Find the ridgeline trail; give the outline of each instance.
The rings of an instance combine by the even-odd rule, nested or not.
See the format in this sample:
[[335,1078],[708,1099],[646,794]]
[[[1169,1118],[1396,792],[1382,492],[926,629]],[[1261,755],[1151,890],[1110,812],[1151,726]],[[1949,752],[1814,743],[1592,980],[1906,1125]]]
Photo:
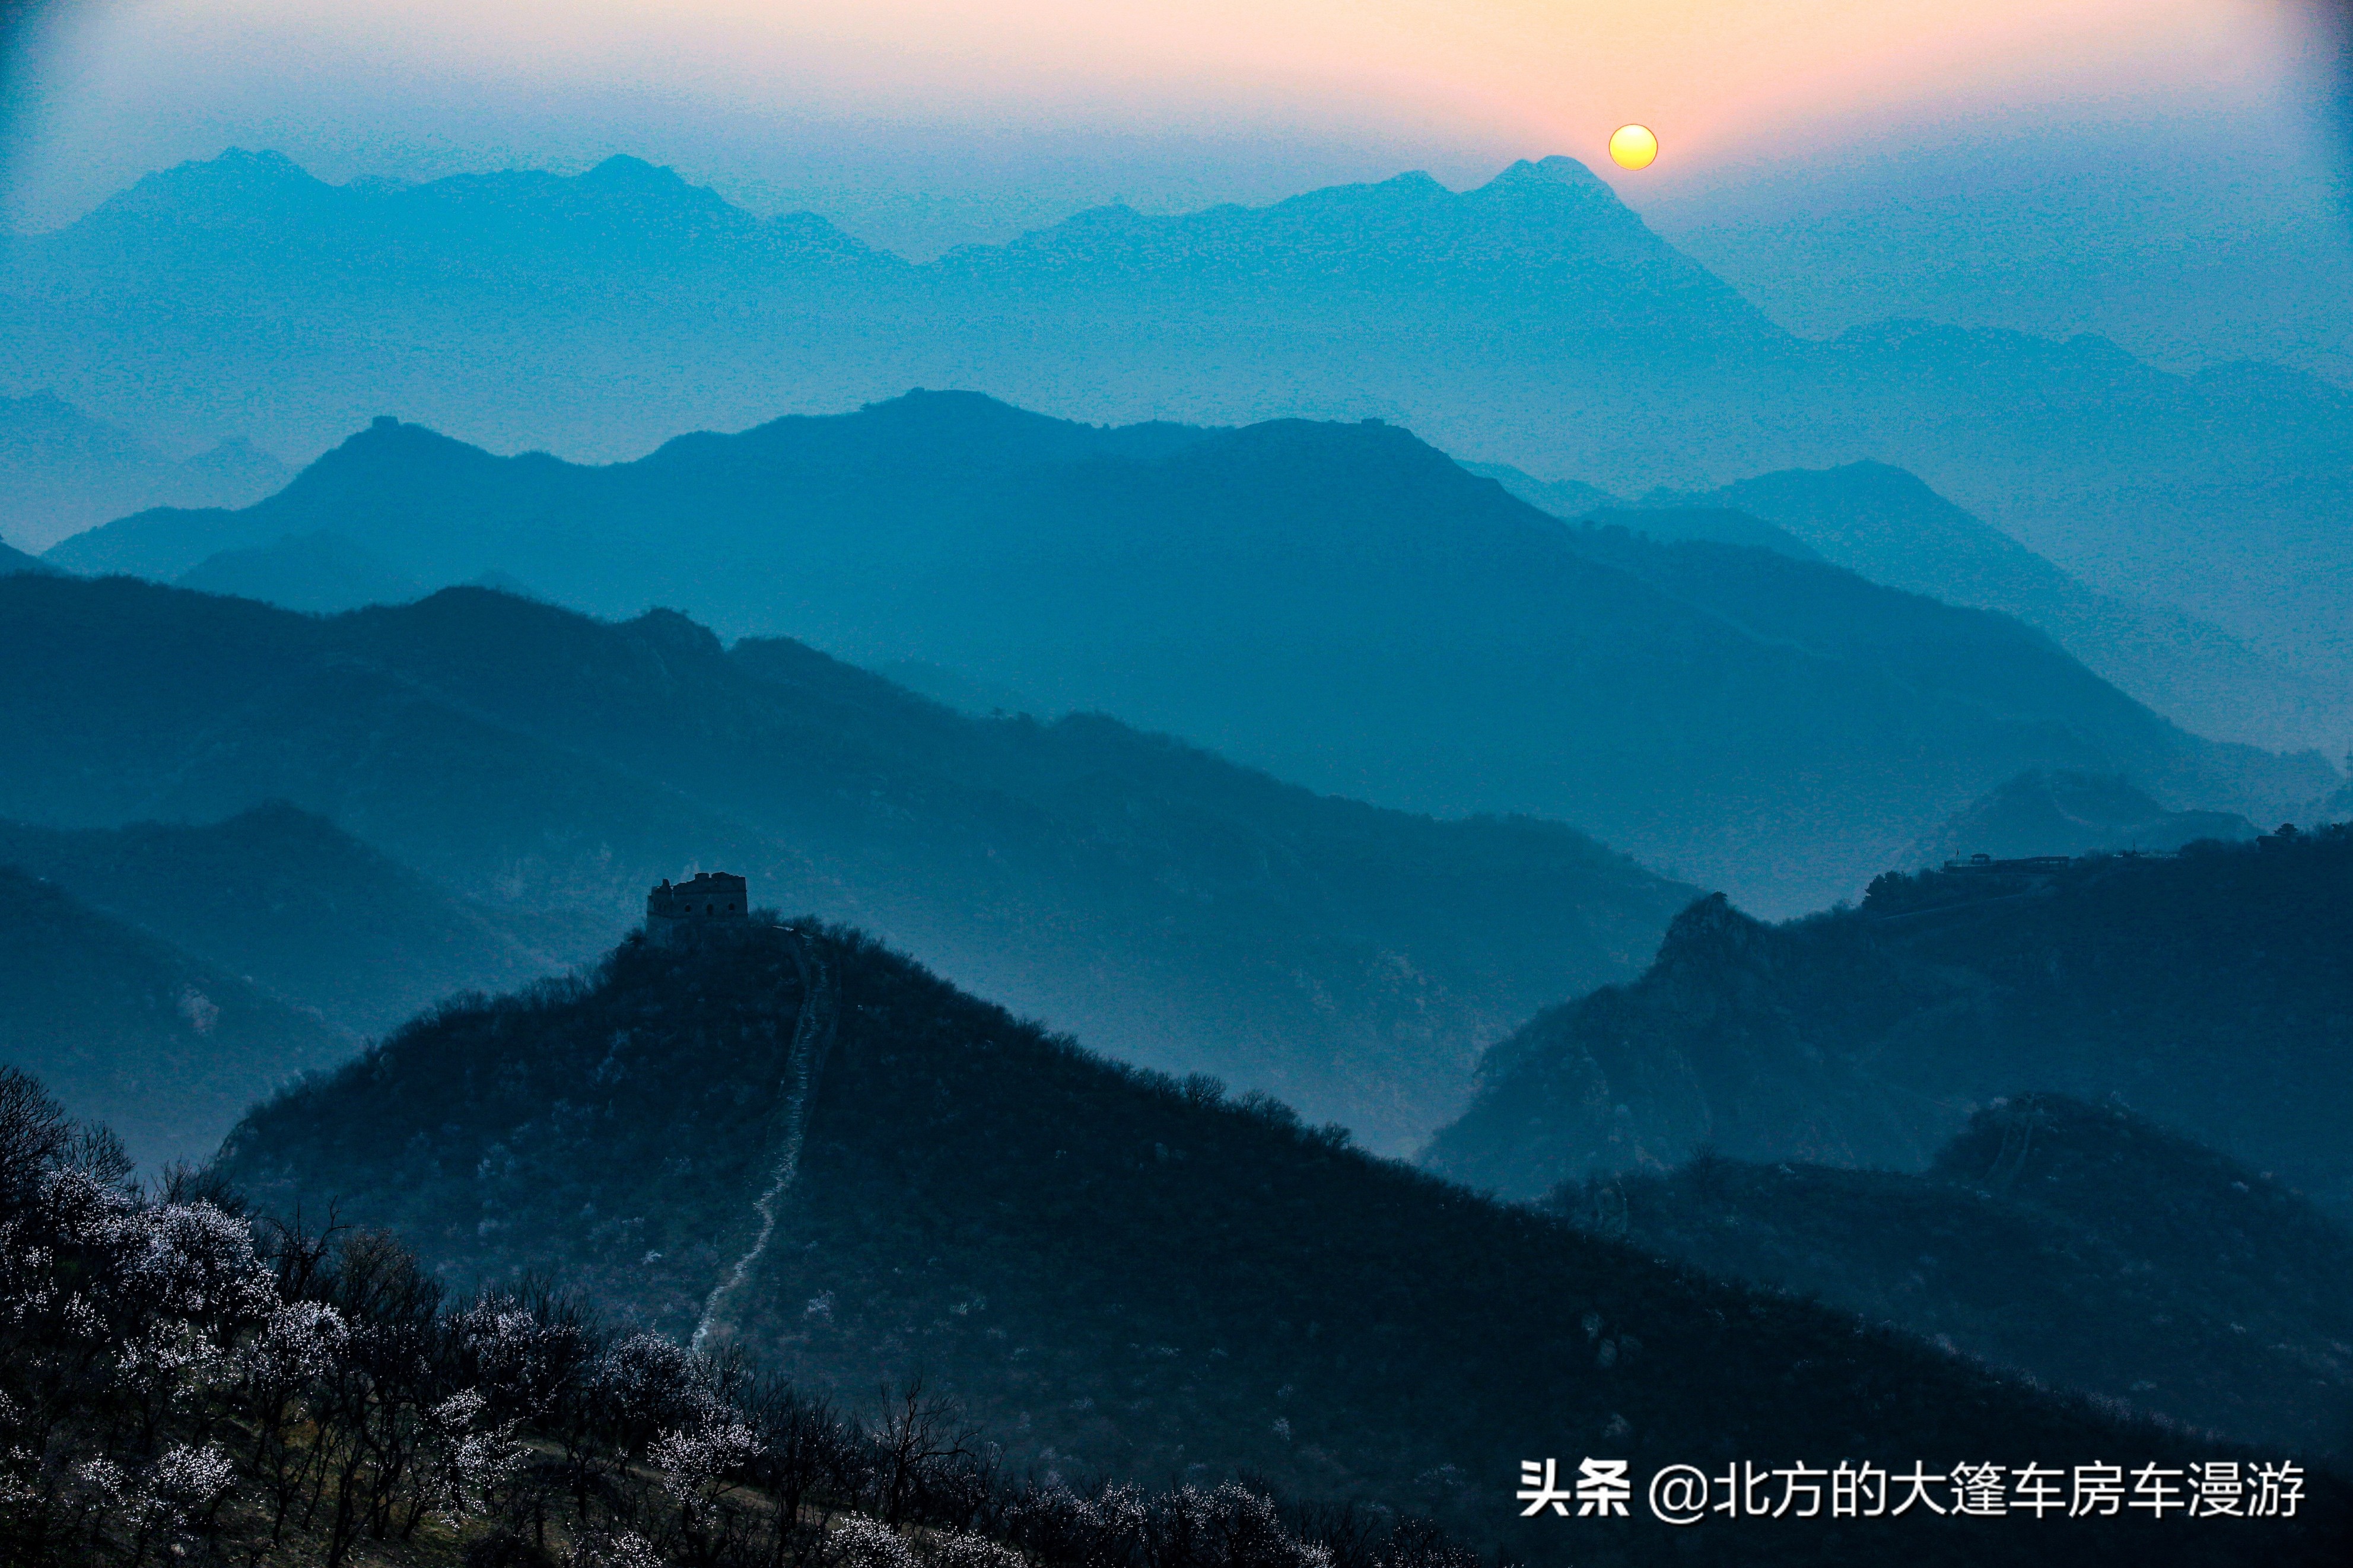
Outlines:
[[774,1140],[776,1152],[767,1185],[753,1205],[761,1221],[752,1244],[710,1293],[690,1344],[702,1352],[726,1308],[765,1251],[776,1227],[778,1210],[797,1174],[813,1098],[835,1034],[838,1010],[832,974],[807,934],[790,927],[784,928],[799,976],[802,996],[779,1089]]

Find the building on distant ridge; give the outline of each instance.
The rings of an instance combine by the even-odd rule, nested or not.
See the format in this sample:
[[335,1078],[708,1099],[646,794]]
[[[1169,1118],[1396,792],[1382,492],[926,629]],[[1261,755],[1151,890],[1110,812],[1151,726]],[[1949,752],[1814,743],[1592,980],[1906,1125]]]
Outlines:
[[739,929],[749,922],[748,886],[745,878],[723,872],[698,872],[691,881],[673,884],[666,879],[648,894],[645,927],[649,939],[659,943],[674,944],[699,931]]

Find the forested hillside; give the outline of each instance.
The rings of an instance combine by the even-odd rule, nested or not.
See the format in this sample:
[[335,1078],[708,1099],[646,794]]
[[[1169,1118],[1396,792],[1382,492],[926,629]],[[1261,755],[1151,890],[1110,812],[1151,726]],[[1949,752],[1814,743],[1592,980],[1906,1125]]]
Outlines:
[[1730,1160],[1705,1153],[1674,1171],[1599,1177],[1556,1190],[1547,1206],[1576,1224],[1715,1275],[1794,1292],[1918,1334],[2053,1386],[2081,1389],[2198,1427],[2341,1457],[2353,1446],[2353,1234],[2274,1177],[2175,1135],[2116,1102],[2095,1107],[2057,1095],[1996,1100],[1917,1173]]
[[[1010,1476],[955,1409],[908,1384],[848,1408],[651,1334],[617,1331],[562,1287],[456,1296],[389,1236],[253,1213],[219,1184],[185,1177],[142,1191],[106,1128],[68,1119],[35,1079],[0,1067],[0,1539],[11,1568],[73,1568],[147,1561],[469,1568],[768,1568],[784,1562],[855,1568],[1056,1568],[1145,1560],[1173,1568],[1477,1568],[1478,1557],[1419,1518],[1284,1503],[1240,1481],[1160,1489]],[[2260,1537],[2292,1551],[2310,1546],[2306,1531],[2271,1526]]]
[[[1510,1209],[1352,1149],[1336,1129],[1310,1130],[1276,1104],[1113,1065],[970,998],[849,932],[756,924],[735,940],[664,948],[632,940],[591,977],[424,1018],[352,1067],[260,1107],[237,1132],[218,1173],[273,1209],[334,1202],[346,1223],[392,1228],[441,1277],[464,1286],[556,1270],[636,1322],[746,1350],[806,1389],[853,1394],[918,1367],[1005,1446],[1009,1468],[1210,1478],[1240,1466],[1301,1496],[1371,1499],[1426,1510],[1534,1562],[1585,1561],[1588,1539],[1551,1518],[1521,1523],[1506,1492],[1528,1454],[1609,1451],[1651,1465],[1752,1454],[2187,1452],[2182,1436],[2104,1415],[1817,1306],[1707,1281],[1526,1210]],[[1629,1562],[1951,1561],[2153,1560],[2245,1550],[2254,1538],[2146,1532],[2118,1519],[1968,1534],[1948,1521],[1831,1531],[1760,1520],[1672,1533],[1630,1519],[1605,1545]],[[799,1045],[831,1036],[818,1067],[800,1072]]]
[[[151,820],[207,823],[283,799],[490,913],[533,948],[569,957],[634,925],[653,882],[700,867],[749,875],[757,900],[865,921],[963,982],[1123,1056],[1275,1091],[1389,1151],[1409,1148],[1463,1104],[1477,1051],[1548,999],[1633,973],[1690,889],[1657,877],[1567,827],[1521,818],[1441,822],[1319,796],[1102,719],[971,721],[803,647],[765,642],[726,652],[708,631],[671,613],[615,626],[492,592],[453,590],[415,605],[325,620],[131,582],[0,577],[0,657],[17,676],[0,691],[0,816],[86,829]],[[313,964],[332,932],[300,937],[253,910],[221,921],[219,936],[275,931],[288,965]],[[377,1009],[405,1005],[399,986],[316,974],[299,984],[373,992]],[[301,904],[331,925],[333,870]],[[190,921],[215,895],[191,882]]]
[[2246,845],[2191,844],[2178,857],[2093,856],[2060,868],[1884,874],[1862,905],[1772,927],[1710,898],[1679,916],[1647,974],[1544,1013],[1484,1058],[1479,1100],[1425,1152],[1429,1167],[1482,1187],[1530,1197],[1592,1173],[1676,1166],[1704,1148],[1730,1158],[1919,1170],[1975,1108],[1997,1096],[2051,1090],[2098,1102],[2115,1094],[2135,1109],[2307,1192],[2339,1217],[2353,1212],[2353,1155],[2341,1133],[2353,1107],[2343,1063],[2353,1042],[2353,830],[2275,833]]

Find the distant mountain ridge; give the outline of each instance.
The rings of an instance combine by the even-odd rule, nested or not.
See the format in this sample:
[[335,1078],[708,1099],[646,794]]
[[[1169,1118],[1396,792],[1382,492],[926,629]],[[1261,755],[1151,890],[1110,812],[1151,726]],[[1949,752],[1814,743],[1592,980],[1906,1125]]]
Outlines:
[[166,1163],[206,1162],[249,1104],[301,1072],[331,1067],[349,1058],[353,1042],[246,981],[80,901],[69,888],[19,870],[0,852],[0,1063],[40,1076],[74,1111],[104,1118],[151,1176]]
[[[1094,715],[1054,722],[969,720],[793,642],[751,640],[727,651],[708,630],[668,611],[617,626],[482,589],[450,589],[416,605],[322,619],[129,580],[1,576],[0,815],[79,830],[218,819],[283,800],[471,902],[528,946],[570,954],[585,934],[601,946],[640,919],[648,888],[701,867],[749,875],[761,905],[856,916],[1019,1009],[1133,1058],[1280,1093],[1382,1149],[1408,1148],[1462,1102],[1477,1050],[1545,999],[1632,973],[1690,888],[1655,876],[1569,828],[1524,818],[1439,822],[1316,795]],[[413,939],[429,952],[455,913],[417,909]],[[184,829],[141,829],[109,841],[164,840]],[[322,945],[280,933],[282,949]]]
[[1842,898],[1950,812],[2029,767],[2127,773],[2172,803],[2271,816],[2337,787],[2328,763],[2206,743],[2163,723],[2011,620],[1936,605],[1785,553],[1565,526],[1391,425],[1277,421],[1236,430],[1073,425],[965,393],[916,393],[842,416],[784,418],[735,436],[684,436],[638,462],[588,468],[539,454],[504,459],[415,426],[378,419],[265,502],[240,511],[141,513],[68,542],[47,558],[77,570],[177,577],[216,552],[326,531],[427,586],[508,571],[566,605],[617,617],[659,604],[683,607],[729,635],[790,635],[866,666],[913,659],[1030,697],[1050,711],[1101,710],[1336,795],[1436,814],[1523,811],[1577,824],[1651,863],[1782,913]]
[[511,988],[594,955],[593,938],[554,918],[503,919],[459,900],[311,814],[274,800],[218,823],[197,826],[145,822],[114,829],[58,830],[0,820],[0,865],[14,865],[72,891],[83,902],[255,985],[343,1035],[354,1049],[364,1037],[382,1035],[448,994]]
[[1705,1149],[1736,1160],[1921,1170],[1976,1108],[2026,1088],[2099,1103],[2116,1097],[2142,1114],[2302,1189],[2339,1219],[2353,1213],[2353,1161],[2338,1131],[2353,1108],[2341,1066],[2353,1020],[2353,910],[2343,896],[2353,869],[2353,825],[2233,844],[2193,844],[2177,858],[2095,856],[2057,868],[2002,867],[1882,875],[1862,904],[1775,926],[1758,922],[1713,897],[1679,914],[1645,976],[1548,1010],[1486,1055],[1473,1107],[1423,1152],[1430,1168],[1481,1187],[1527,1198],[1594,1174],[1672,1169]]
[[[530,172],[462,176],[405,188],[324,185],[269,154],[237,154],[154,175],[69,227],[19,243],[0,289],[0,384],[48,385],[98,411],[148,410],[165,430],[235,426],[285,450],[312,450],[386,407],[503,449],[545,447],[601,459],[642,452],[673,431],[850,405],[912,385],[987,385],[1021,402],[1095,421],[1240,424],[1281,416],[1393,418],[1467,458],[1585,477],[1617,493],[1705,489],[1747,474],[1873,460],[1900,466],[2103,593],[2178,606],[2316,681],[2353,673],[2353,617],[2341,589],[2353,552],[2333,523],[2353,485],[2353,395],[2271,366],[2222,366],[2187,378],[2155,370],[2105,342],[1889,321],[1817,343],[1788,334],[1651,232],[1573,159],[1517,163],[1478,189],[1454,193],[1420,175],[1166,218],[1099,210],[998,247],[968,247],[920,268],[866,249],[809,216],[763,220],[632,159],[565,179]],[[223,328],[259,318],[281,324],[262,336]]]
[[1671,1173],[1629,1174],[1559,1188],[1546,1205],[1572,1222],[1713,1274],[1829,1301],[2053,1385],[2077,1388],[2189,1425],[2325,1453],[2353,1446],[2353,1233],[2264,1173],[2189,1141],[2114,1102],[2097,1107],[2053,1094],[1996,1099],[1917,1173],[1736,1161],[1706,1154]]
[[2344,698],[2253,651],[2244,643],[2179,611],[2098,593],[1942,497],[1903,469],[1867,460],[1825,470],[1790,470],[1765,475],[1702,493],[1655,489],[1634,506],[1579,480],[1543,480],[1506,465],[1465,463],[1466,469],[1498,480],[1515,496],[1560,518],[1620,524],[1661,539],[1706,538],[1773,549],[1800,559],[1824,559],[1875,582],[1957,605],[2010,614],[2045,632],[2103,677],[2189,729],[2213,738],[2293,748],[2315,735],[2337,733],[2348,711]]
[[209,554],[174,580],[180,585],[205,592],[242,596],[307,613],[331,613],[371,605],[404,604],[423,596],[425,588],[364,548],[333,532],[322,531],[245,547],[223,549]]
[[2035,772],[2009,782],[1954,816],[1908,851],[1900,864],[1915,869],[1981,854],[1996,858],[2086,855],[2102,851],[2170,853],[2198,840],[2244,841],[2258,837],[2257,826],[2238,814],[2198,811],[2168,812],[2122,777]]
[[2341,730],[2348,713],[2343,698],[2253,652],[2242,641],[2177,610],[2095,591],[2007,535],[1939,496],[1913,475],[1883,464],[1864,462],[1820,472],[1790,471],[1765,475],[1697,495],[1655,491],[1643,504],[1666,509],[1706,504],[1742,510],[1791,531],[1826,558],[1881,583],[1962,605],[2009,613],[2042,629],[2102,675],[2199,733],[2274,746]]
[[136,510],[153,505],[243,505],[260,500],[292,477],[290,469],[242,440],[226,441],[186,459],[173,459],[126,431],[91,417],[47,392],[15,398],[0,396],[0,549],[13,543],[37,552],[58,541]]

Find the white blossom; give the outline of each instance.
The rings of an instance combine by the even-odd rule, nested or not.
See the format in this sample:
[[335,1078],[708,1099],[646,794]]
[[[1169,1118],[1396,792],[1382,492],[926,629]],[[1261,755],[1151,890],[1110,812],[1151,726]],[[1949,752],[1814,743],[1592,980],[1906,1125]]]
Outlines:
[[578,1539],[566,1557],[565,1568],[665,1568],[659,1557],[649,1542],[631,1531],[592,1532]]
[[952,1531],[936,1535],[925,1555],[931,1568],[1024,1568],[1024,1558],[1010,1547],[974,1533]]
[[515,1421],[477,1431],[475,1425],[488,1407],[488,1401],[477,1389],[468,1389],[451,1395],[427,1410],[428,1446],[443,1514],[454,1523],[480,1502],[485,1492],[521,1468],[529,1457],[526,1447],[514,1439]]
[[160,1457],[151,1468],[143,1489],[162,1505],[185,1515],[208,1506],[227,1490],[235,1478],[232,1461],[219,1449],[209,1445],[200,1447],[178,1445]]
[[120,1222],[121,1250],[120,1270],[123,1285],[144,1310],[186,1318],[265,1319],[280,1304],[275,1281],[255,1255],[248,1226],[206,1201],[165,1205],[131,1214]]
[[650,1332],[641,1332],[617,1342],[602,1356],[592,1372],[591,1385],[610,1412],[626,1421],[661,1428],[706,1423],[722,1415],[724,1407],[711,1386],[710,1363],[677,1342]]
[[903,1537],[881,1521],[860,1514],[842,1521],[828,1538],[828,1559],[841,1568],[920,1568],[913,1551]]
[[75,1246],[105,1247],[115,1241],[117,1226],[131,1211],[131,1202],[123,1193],[79,1169],[67,1168],[51,1171],[43,1184],[37,1208],[44,1226],[64,1243]]
[[673,1497],[684,1500],[702,1486],[751,1461],[764,1451],[749,1426],[738,1420],[719,1419],[662,1432],[648,1448],[648,1461],[664,1472],[662,1485]]
[[559,1373],[575,1363],[583,1339],[579,1328],[568,1323],[545,1323],[510,1300],[494,1300],[479,1302],[453,1321],[452,1324],[484,1384],[499,1403],[527,1415],[538,1415],[559,1389]]
[[121,1466],[110,1459],[100,1458],[86,1462],[76,1470],[76,1478],[111,1500],[120,1501],[130,1489],[130,1478]]
[[325,1375],[336,1366],[350,1346],[351,1331],[342,1313],[331,1304],[297,1300],[279,1306],[237,1356],[237,1370],[250,1381],[265,1388],[288,1388]]

